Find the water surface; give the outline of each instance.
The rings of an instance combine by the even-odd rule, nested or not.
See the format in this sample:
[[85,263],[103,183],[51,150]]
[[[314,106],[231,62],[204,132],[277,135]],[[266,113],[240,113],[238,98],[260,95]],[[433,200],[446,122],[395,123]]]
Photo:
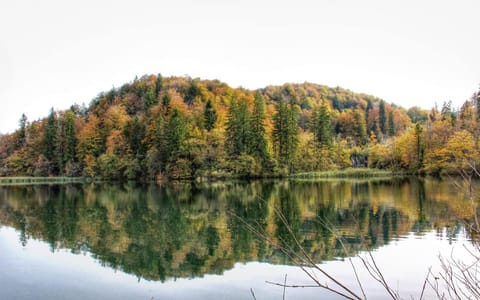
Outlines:
[[[397,180],[368,180],[236,182],[207,184],[179,184],[167,186],[124,184],[92,184],[4,186],[0,188],[0,299],[252,299],[251,289],[258,299],[281,299],[284,290],[265,281],[283,282],[286,273],[290,284],[313,284],[275,245],[295,249],[295,238],[314,261],[343,281],[356,286],[348,258],[371,251],[389,281],[407,298],[411,295],[418,298],[428,267],[438,265],[438,254],[459,251],[469,238],[459,221],[471,219],[472,215],[468,200],[451,182],[411,179]],[[286,298],[316,299],[331,295],[317,288],[287,289]],[[360,276],[371,298],[385,299],[385,292],[359,267]],[[269,241],[260,237],[245,224],[253,226],[254,230],[266,235]],[[291,228],[291,233],[276,210],[283,215]],[[360,266],[355,257],[353,262]]]

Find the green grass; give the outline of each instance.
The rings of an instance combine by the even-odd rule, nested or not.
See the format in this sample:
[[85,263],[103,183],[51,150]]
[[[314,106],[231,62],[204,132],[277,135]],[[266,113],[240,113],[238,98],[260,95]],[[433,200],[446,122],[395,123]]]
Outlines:
[[80,177],[0,177],[0,185],[11,185],[32,184],[36,184],[57,183],[63,183],[80,182],[84,182],[86,178]]
[[396,175],[390,171],[384,170],[373,169],[365,168],[357,168],[353,169],[349,169],[328,171],[312,172],[307,172],[290,175],[291,178],[366,178],[387,177],[391,177]]

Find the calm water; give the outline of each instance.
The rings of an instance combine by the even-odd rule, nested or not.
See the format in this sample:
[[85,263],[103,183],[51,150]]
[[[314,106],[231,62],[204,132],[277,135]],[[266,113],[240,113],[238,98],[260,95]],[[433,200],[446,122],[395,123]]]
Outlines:
[[[355,286],[353,271],[347,258],[371,251],[389,281],[405,298],[418,297],[428,268],[438,266],[438,254],[462,251],[469,238],[459,221],[472,218],[469,203],[451,182],[429,180],[405,179],[400,180],[342,181],[282,181],[242,183],[219,183],[200,185],[179,184],[166,187],[110,184],[10,186],[0,187],[0,299],[252,299],[251,288],[258,299],[282,299],[283,289],[265,281],[283,282],[286,274],[290,284],[312,284],[309,278],[274,246],[247,228],[246,223],[263,233],[274,243],[287,247],[294,245],[294,239],[274,209],[281,211],[290,225],[293,233],[309,255],[324,268],[346,283]],[[332,295],[316,287],[286,290],[286,299],[332,299]],[[370,299],[385,299],[385,293],[366,273],[354,258]],[[342,236],[344,248],[337,237]]]

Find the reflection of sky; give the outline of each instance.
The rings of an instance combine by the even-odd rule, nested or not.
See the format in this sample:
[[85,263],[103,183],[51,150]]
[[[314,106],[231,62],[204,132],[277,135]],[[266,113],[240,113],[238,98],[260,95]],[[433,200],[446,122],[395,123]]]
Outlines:
[[[254,290],[257,299],[282,299],[282,288],[270,285],[264,281],[283,282],[284,276],[288,273],[288,284],[312,284],[305,275],[296,267],[253,262],[245,264],[236,263],[234,269],[224,272],[223,276],[206,274],[203,278],[170,280],[164,283],[139,280],[134,276],[100,266],[89,254],[73,254],[65,250],[51,252],[48,244],[35,240],[29,240],[25,248],[19,243],[18,234],[14,229],[3,227],[0,231],[0,299],[149,299],[251,299],[250,288]],[[463,235],[451,244],[445,234],[439,235],[433,231],[419,237],[412,234],[374,251],[373,255],[392,286],[398,289],[404,298],[419,297],[422,285],[429,267],[438,265],[438,253],[449,257],[453,248],[455,257],[461,258],[465,251],[462,245],[467,242]],[[346,260],[323,263],[321,267],[351,286],[355,286],[353,273],[350,265]],[[356,258],[354,262],[357,267],[370,299],[384,298],[383,290],[373,282],[360,265]],[[318,299],[325,291],[315,288],[287,289],[287,299]]]

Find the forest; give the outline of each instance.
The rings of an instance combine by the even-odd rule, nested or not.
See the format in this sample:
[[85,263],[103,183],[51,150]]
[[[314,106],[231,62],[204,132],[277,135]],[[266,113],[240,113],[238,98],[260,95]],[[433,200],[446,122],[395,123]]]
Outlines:
[[452,107],[451,101],[443,102],[443,106],[426,110],[416,107],[406,109],[370,95],[360,94],[338,87],[333,88],[310,83],[270,86],[256,90],[233,88],[217,80],[204,80],[187,77],[164,77],[160,74],[143,76],[95,97],[88,106],[75,104],[66,110],[51,110],[46,118],[31,121],[23,114],[16,132],[0,135],[0,176],[83,177],[116,180],[148,181],[237,178],[281,177],[299,173],[360,168],[382,169],[398,173],[439,175],[456,173],[460,169],[472,169],[480,159],[478,148],[480,133],[480,91],[475,92],[460,108]]

